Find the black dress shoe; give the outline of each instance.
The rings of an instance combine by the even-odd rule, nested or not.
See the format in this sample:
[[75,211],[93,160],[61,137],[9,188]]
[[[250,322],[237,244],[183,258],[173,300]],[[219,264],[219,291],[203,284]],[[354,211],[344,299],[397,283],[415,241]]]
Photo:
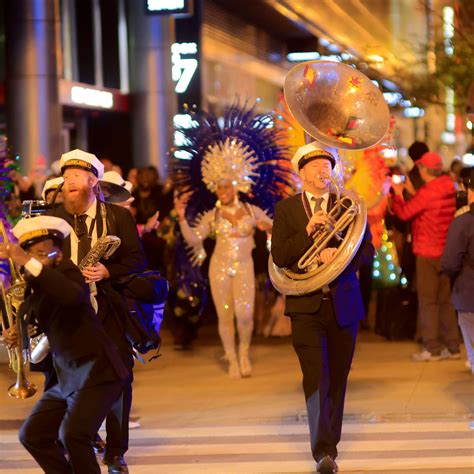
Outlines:
[[110,458],[106,457],[103,458],[103,464],[108,465],[108,473],[110,474],[129,473],[128,467],[123,457],[124,456],[114,456]]
[[105,442],[97,433],[95,440],[93,442],[93,447],[95,454],[101,454],[105,452],[106,443]]
[[332,474],[337,472],[338,471],[338,467],[336,463],[332,457],[328,455],[327,455],[323,457],[317,462],[317,472],[321,474]]

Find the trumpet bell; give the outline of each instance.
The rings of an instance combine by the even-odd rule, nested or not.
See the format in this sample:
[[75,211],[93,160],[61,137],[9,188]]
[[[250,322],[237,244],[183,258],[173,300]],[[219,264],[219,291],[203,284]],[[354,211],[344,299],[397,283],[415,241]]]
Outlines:
[[24,379],[25,380],[19,381],[17,379],[17,382],[9,387],[8,392],[9,396],[13,398],[23,400],[31,397],[36,394],[37,389],[36,385]]
[[290,110],[294,117],[308,134],[316,140],[327,146],[345,149],[362,149],[370,147],[380,142],[388,130],[390,116],[388,107],[381,92],[369,78],[355,68],[339,63],[327,61],[307,61],[294,66],[287,74],[284,87],[284,96]]

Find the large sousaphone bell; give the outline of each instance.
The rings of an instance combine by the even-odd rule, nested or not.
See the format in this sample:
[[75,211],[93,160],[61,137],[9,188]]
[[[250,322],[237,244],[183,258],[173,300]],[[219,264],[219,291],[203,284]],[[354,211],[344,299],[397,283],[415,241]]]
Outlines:
[[[286,78],[284,88],[285,99],[292,114],[297,121],[310,136],[324,147],[358,150],[368,148],[380,142],[387,132],[390,118],[389,111],[381,92],[363,73],[347,65],[326,61],[309,61],[297,65],[290,70]],[[334,226],[319,229],[313,237],[314,243],[298,262],[298,272],[276,266],[270,255],[269,270],[272,283],[279,292],[286,295],[300,295],[313,292],[329,284],[343,272],[359,248],[366,228],[367,210],[362,200],[352,190],[336,189],[337,203],[332,213],[336,219]],[[333,261],[328,266],[319,262],[319,254],[332,239],[341,239]]]

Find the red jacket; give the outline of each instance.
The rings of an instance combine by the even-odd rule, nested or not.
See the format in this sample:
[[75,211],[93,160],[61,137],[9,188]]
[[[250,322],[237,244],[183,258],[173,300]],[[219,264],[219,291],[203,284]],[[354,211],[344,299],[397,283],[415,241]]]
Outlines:
[[405,202],[401,196],[393,195],[393,211],[401,220],[413,220],[413,251],[415,255],[433,258],[438,258],[442,256],[446,241],[448,229],[453,219],[456,208],[454,183],[450,176],[443,175],[423,185],[410,200]]

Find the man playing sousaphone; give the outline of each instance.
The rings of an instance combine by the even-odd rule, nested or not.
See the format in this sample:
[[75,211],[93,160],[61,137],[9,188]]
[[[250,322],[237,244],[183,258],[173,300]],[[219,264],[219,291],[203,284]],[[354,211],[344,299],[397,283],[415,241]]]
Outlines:
[[[20,441],[46,473],[58,472],[101,473],[92,446],[92,442],[102,421],[123,391],[123,386],[129,374],[114,344],[95,315],[90,300],[89,290],[80,271],[70,260],[63,257],[63,243],[72,230],[69,224],[62,219],[51,216],[40,216],[21,220],[12,231],[20,244],[0,242],[0,258],[10,258],[17,266],[22,268],[27,287],[25,299],[18,316],[25,320],[25,324],[33,324],[47,335],[50,345],[57,378],[46,387],[44,392],[20,430]],[[14,347],[18,342],[18,336],[11,327],[4,335],[6,343]],[[58,438],[67,451],[68,457],[57,443]]]
[[[356,272],[362,264],[370,263],[374,253],[370,232],[367,226],[359,248],[344,271],[333,281],[327,285],[308,293],[297,295],[287,294],[285,313],[291,318],[293,345],[299,359],[303,376],[303,385],[306,401],[312,453],[319,473],[332,473],[337,471],[335,460],[341,432],[345,392],[356,340],[358,321],[364,319],[364,310]],[[337,196],[330,192],[330,178],[336,162],[334,154],[320,144],[313,142],[298,149],[292,160],[293,167],[302,180],[303,192],[279,202],[276,206],[272,237],[271,255],[276,266],[291,269],[298,274],[298,261],[313,244],[313,234],[322,227],[332,228],[334,219],[326,214],[336,205]],[[338,239],[333,237],[319,255],[319,264],[331,266],[337,251]]]

